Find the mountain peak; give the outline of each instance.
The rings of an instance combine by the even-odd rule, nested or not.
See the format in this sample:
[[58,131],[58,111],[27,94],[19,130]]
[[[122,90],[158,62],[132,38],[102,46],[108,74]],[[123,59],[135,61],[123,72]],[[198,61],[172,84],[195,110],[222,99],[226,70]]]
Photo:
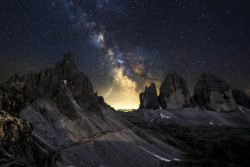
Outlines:
[[66,54],[65,55],[62,61],[56,65],[56,71],[58,71],[61,75],[65,77],[69,77],[72,74],[78,71],[78,70],[75,63],[74,58],[72,55],[73,54],[68,53]]
[[71,53],[67,53],[66,55],[65,53],[63,60],[62,58],[62,62],[70,64],[70,63],[75,64],[73,55]]

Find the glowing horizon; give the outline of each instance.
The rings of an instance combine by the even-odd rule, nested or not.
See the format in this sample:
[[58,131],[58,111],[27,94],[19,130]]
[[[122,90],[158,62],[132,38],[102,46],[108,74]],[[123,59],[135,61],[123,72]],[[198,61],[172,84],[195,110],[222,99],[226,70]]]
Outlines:
[[[133,109],[138,109],[140,104],[139,94],[145,90],[137,90],[136,83],[128,78],[126,76],[117,74],[116,76],[118,76],[115,81],[109,89],[104,92],[103,92],[99,95],[102,95],[106,103],[111,106],[117,110],[122,109],[128,110]],[[159,91],[160,82],[155,82],[157,90],[158,93]],[[148,86],[152,83],[145,83],[144,87],[145,86]],[[118,72],[118,73],[122,74],[119,72]]]

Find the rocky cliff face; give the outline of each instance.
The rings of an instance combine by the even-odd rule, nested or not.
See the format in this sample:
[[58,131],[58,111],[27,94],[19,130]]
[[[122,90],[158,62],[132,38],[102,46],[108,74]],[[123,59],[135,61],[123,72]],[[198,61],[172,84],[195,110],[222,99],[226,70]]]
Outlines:
[[161,86],[160,89],[159,101],[162,108],[165,109],[180,109],[186,107],[190,105],[190,95],[189,91],[187,87],[187,83],[186,82],[181,76],[174,72],[170,72],[166,77]]
[[237,104],[247,108],[250,108],[250,97],[249,97],[242,91],[238,89],[233,89],[232,91],[234,99],[236,103]]
[[231,111],[236,109],[236,107],[234,99],[232,93],[232,89],[230,85],[226,82],[219,78],[211,74],[207,73],[202,73],[198,81],[195,86],[194,91],[193,99],[199,106],[204,107],[209,110],[224,111]]
[[149,87],[145,87],[145,91],[141,93],[140,94],[140,108],[157,109],[159,108],[159,104],[158,99],[156,87],[154,83],[152,83]]
[[56,102],[56,103],[60,109],[65,110],[71,111],[72,115],[66,115],[70,117],[74,114],[72,107],[69,105],[65,105],[66,97],[67,99],[74,98],[78,102],[80,106],[86,110],[92,111],[96,111],[100,110],[100,106],[98,102],[98,97],[94,93],[92,85],[88,77],[82,73],[78,71],[74,62],[73,57],[68,53],[61,62],[57,64],[55,68],[50,68],[44,69],[37,73],[35,72],[31,72],[21,77],[16,75],[12,77],[6,82],[1,86],[0,100],[2,108],[7,111],[12,112],[18,112],[27,103],[32,103],[38,99],[48,99]]

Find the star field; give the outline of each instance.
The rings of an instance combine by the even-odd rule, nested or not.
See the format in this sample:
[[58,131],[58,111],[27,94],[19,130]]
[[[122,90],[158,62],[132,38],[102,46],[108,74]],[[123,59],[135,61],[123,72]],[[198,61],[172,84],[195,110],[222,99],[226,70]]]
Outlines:
[[14,73],[22,74],[31,70],[39,70],[44,67],[53,65],[62,58],[65,53],[70,52],[74,55],[77,65],[81,71],[88,75],[99,94],[103,96],[107,102],[116,108],[136,108],[139,102],[138,93],[147,85],[152,82],[156,83],[158,87],[169,71],[178,71],[187,81],[191,91],[201,72],[207,71],[213,73],[227,81],[233,86],[242,90],[249,94],[250,90],[250,23],[249,0],[226,0],[216,1],[194,0],[161,0],[157,1],[149,0],[42,0],[35,1],[31,0],[1,0],[0,8],[0,82],[4,81]]

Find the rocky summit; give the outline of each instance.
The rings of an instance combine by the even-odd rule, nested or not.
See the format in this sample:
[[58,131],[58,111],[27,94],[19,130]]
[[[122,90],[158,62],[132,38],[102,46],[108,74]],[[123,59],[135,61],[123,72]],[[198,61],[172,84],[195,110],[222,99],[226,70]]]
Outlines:
[[235,101],[233,97],[232,90],[231,86],[228,83],[212,74],[206,73],[202,73],[204,74],[201,74],[199,79],[195,86],[194,91],[193,98],[196,103],[200,106],[205,108],[209,110],[224,111],[231,111],[236,109],[236,106]]
[[74,108],[66,102],[73,98],[84,108],[95,111],[100,110],[100,106],[97,101],[98,99],[93,90],[93,88],[88,77],[77,69],[73,59],[72,55],[66,54],[64,58],[61,62],[57,64],[55,68],[46,68],[38,72],[31,72],[22,76],[15,75],[7,81],[0,87],[1,93],[0,97],[3,109],[13,112],[17,112],[27,103],[32,103],[39,99],[44,99],[53,100],[65,115],[70,118],[74,116]]
[[162,108],[165,109],[180,109],[185,107],[190,106],[190,94],[186,82],[181,76],[174,72],[169,72],[171,73],[168,73],[162,84],[160,88],[159,102]]
[[145,87],[145,91],[141,93],[140,94],[140,108],[159,109],[157,108],[161,107],[159,105],[157,93],[156,87],[154,83],[152,83],[149,87]]

